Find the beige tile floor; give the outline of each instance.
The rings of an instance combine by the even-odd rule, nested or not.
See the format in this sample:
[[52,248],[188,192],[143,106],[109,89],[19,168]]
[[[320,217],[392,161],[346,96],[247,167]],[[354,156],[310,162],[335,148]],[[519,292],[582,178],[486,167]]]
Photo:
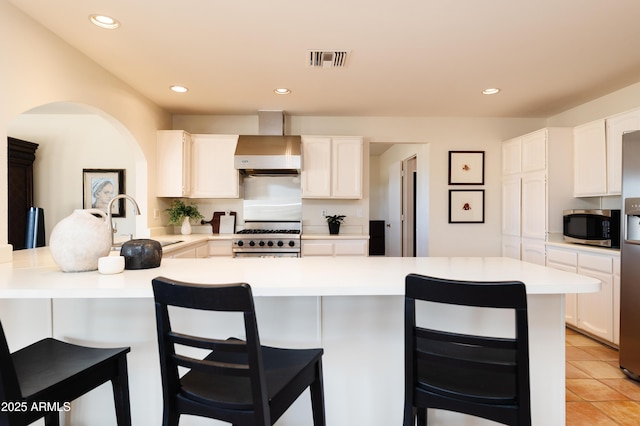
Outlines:
[[567,329],[566,338],[566,426],[585,426],[640,425],[640,383],[628,379],[619,368],[618,359],[618,351],[571,330]]

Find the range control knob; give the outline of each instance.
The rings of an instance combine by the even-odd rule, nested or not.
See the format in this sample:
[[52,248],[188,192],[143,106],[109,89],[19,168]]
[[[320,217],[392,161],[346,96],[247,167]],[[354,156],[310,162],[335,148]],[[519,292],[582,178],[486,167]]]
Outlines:
[[261,247],[265,246],[265,242],[264,241],[260,241],[259,244],[260,248]]
[[255,242],[253,240],[249,242],[249,244],[251,247],[255,246]]
[[282,241],[278,241],[277,243],[278,247],[282,247],[284,244],[284,242]]
[[295,241],[291,240],[290,240],[288,244],[290,247],[296,246],[295,245]]
[[272,247],[274,245],[273,241],[268,241],[267,245],[270,247]]
[[237,245],[241,247],[244,245],[244,242],[241,240],[237,242]]

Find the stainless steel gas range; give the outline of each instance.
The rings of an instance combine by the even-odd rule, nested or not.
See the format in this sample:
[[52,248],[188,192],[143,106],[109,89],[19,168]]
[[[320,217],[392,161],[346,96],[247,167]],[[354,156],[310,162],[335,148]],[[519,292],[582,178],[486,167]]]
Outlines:
[[233,236],[232,243],[232,248],[234,257],[300,257],[301,248],[301,222],[262,222],[258,221],[256,222],[245,222],[245,228]]
[[243,176],[243,208],[244,224],[243,229],[237,232],[232,239],[232,248],[234,257],[300,257],[301,247],[302,215],[300,180],[298,175],[285,175],[281,176]]

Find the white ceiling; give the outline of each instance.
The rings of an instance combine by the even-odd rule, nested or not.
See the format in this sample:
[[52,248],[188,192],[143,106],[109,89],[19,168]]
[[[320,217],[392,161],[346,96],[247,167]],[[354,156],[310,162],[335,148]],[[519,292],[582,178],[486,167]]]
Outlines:
[[[255,114],[257,110],[283,110],[289,115],[356,116],[453,116],[546,117],[640,81],[640,0],[400,0],[376,3],[369,0],[232,0],[108,0],[7,0],[162,107],[176,114]],[[345,69],[308,68],[306,61],[308,50],[346,50],[351,52]],[[94,13],[107,14],[121,21],[121,28],[112,32],[92,26],[87,16]],[[183,84],[191,90],[185,94],[175,94],[168,89],[171,84]],[[482,88],[500,86],[502,93],[492,96],[481,95]],[[290,87],[292,94],[283,96],[272,93],[276,87]]]

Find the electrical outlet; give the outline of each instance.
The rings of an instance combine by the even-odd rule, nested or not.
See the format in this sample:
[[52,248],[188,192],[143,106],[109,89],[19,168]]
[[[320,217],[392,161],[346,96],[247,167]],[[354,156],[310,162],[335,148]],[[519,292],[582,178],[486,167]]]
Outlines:
[[324,208],[322,211],[321,209],[321,216],[324,217],[325,217],[327,212]]
[[154,209],[153,216],[154,219],[159,219],[160,217],[160,213],[159,209]]

